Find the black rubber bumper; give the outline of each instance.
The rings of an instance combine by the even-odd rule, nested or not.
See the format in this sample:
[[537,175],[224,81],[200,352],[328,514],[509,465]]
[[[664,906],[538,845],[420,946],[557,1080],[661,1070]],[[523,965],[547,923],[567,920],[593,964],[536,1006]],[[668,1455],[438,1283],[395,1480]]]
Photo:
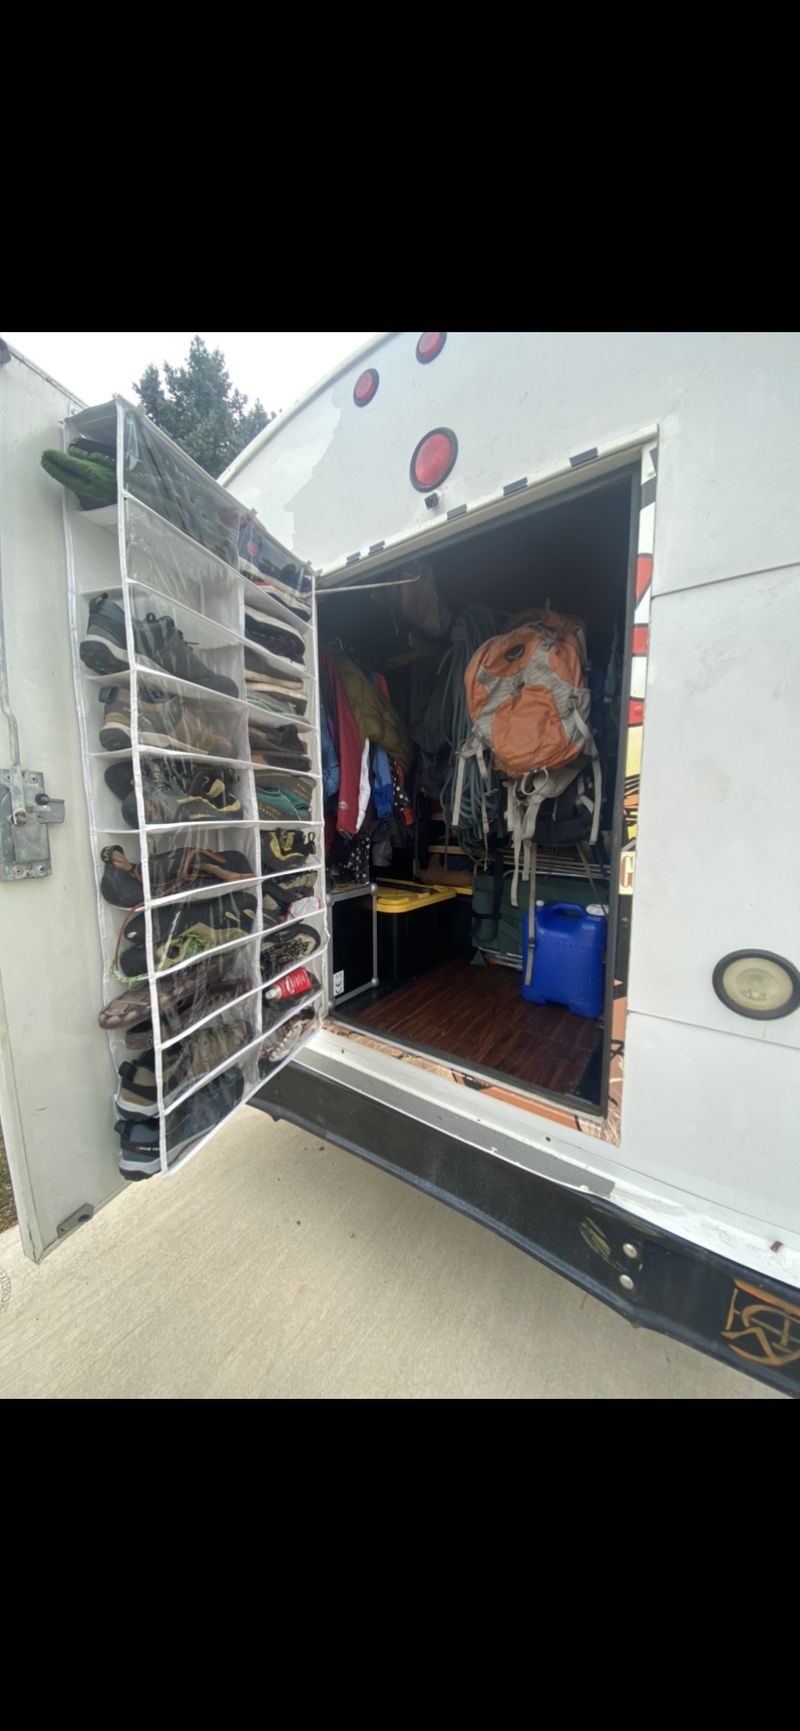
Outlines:
[[618,1311],[633,1324],[670,1335],[795,1397],[800,1396],[800,1291],[739,1266],[661,1230],[614,1206],[520,1169],[309,1070],[290,1064],[251,1103],[274,1118],[292,1122],[375,1164],[483,1224]]

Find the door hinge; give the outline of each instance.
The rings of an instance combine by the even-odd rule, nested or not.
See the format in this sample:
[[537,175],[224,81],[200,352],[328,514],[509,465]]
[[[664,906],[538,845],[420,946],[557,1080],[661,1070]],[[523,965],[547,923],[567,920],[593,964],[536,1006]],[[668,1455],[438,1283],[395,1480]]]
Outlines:
[[43,773],[22,770],[16,765],[0,770],[0,880],[17,881],[26,878],[43,878],[52,872],[48,829],[50,825],[64,823],[65,805],[63,800],[52,798],[45,792]]
[[94,1213],[93,1205],[86,1203],[78,1208],[57,1225],[56,1232],[59,1239],[74,1231],[77,1227],[91,1219]]

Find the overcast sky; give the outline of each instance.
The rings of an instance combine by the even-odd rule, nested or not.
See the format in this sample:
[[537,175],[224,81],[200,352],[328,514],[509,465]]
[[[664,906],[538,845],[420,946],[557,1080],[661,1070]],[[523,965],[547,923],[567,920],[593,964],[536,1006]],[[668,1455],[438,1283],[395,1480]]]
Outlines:
[[133,385],[149,363],[179,365],[185,360],[192,337],[199,333],[210,348],[222,349],[233,385],[248,396],[251,404],[258,396],[266,409],[278,412],[287,407],[376,332],[10,332],[3,330],[5,340],[88,405],[104,402],[115,392],[134,400]]

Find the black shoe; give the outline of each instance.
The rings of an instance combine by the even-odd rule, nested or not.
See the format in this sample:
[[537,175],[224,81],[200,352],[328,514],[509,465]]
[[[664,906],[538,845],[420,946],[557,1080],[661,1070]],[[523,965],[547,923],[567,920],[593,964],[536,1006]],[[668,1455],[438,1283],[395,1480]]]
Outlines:
[[[209,849],[178,848],[168,852],[149,854],[150,889],[153,898],[253,877],[255,873],[245,855],[233,849],[218,853]],[[143,900],[142,869],[138,862],[128,860],[120,846],[107,846],[100,851],[104,869],[100,886],[101,896],[113,906],[130,909],[139,906]]]
[[274,879],[264,886],[262,894],[263,918],[265,930],[290,918],[309,914],[318,910],[320,905],[318,892],[319,882],[318,873],[304,872],[291,877]]
[[[252,932],[257,906],[256,898],[244,890],[206,899],[199,898],[166,907],[154,907],[151,912],[154,968],[160,971],[203,954],[223,944],[247,938]],[[123,976],[129,979],[143,978],[147,974],[146,933],[146,915],[142,909],[128,915],[121,928],[116,961]]]
[[260,949],[262,979],[267,983],[282,972],[294,966],[298,966],[321,947],[321,937],[315,928],[299,923],[283,934],[271,935],[263,940]]
[[[145,620],[133,622],[134,646],[137,660],[184,680],[235,697],[240,695],[236,683],[226,676],[214,673],[198,658],[170,617],[148,613]],[[129,666],[125,618],[123,608],[104,594],[90,602],[87,634],[80,644],[80,658],[94,672],[106,675],[125,671]]]
[[[186,764],[173,759],[143,759],[141,764],[145,822],[180,825],[190,822],[204,822],[211,826],[222,820],[243,821],[244,815],[235,790],[237,779],[236,773],[225,769],[202,767],[196,763]],[[135,792],[132,787],[122,806],[122,819],[132,828],[139,826]]]
[[[199,1090],[167,1117],[167,1154],[172,1161],[189,1145],[210,1130],[230,1113],[239,1102],[244,1091],[244,1074],[238,1066],[234,1066]],[[114,1127],[120,1137],[120,1173],[126,1178],[135,1180],[149,1177],[159,1171],[160,1116],[142,1120],[119,1120]]]
[[271,620],[269,616],[245,603],[245,635],[258,646],[282,658],[301,665],[305,657],[305,646],[301,635],[290,626]]

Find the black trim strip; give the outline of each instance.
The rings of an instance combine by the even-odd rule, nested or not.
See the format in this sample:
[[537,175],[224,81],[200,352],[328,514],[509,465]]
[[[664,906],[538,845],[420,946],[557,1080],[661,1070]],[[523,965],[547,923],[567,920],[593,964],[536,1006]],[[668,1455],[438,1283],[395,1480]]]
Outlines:
[[599,453],[596,447],[570,457],[570,467],[575,468],[598,458]]
[[611,1203],[530,1172],[292,1062],[249,1103],[274,1118],[287,1120],[359,1156],[486,1226],[605,1303],[634,1324],[671,1336],[796,1398],[800,1397],[800,1292],[658,1228]]
[[528,477],[523,477],[513,482],[508,484],[503,487],[503,494],[506,496],[513,494],[525,488],[528,483]]
[[656,478],[652,477],[641,486],[640,495],[640,510],[645,508],[656,501]]
[[348,567],[360,561],[362,556],[360,551],[347,556],[345,562]]
[[447,511],[447,520],[459,518],[466,514],[468,507],[465,503]]

